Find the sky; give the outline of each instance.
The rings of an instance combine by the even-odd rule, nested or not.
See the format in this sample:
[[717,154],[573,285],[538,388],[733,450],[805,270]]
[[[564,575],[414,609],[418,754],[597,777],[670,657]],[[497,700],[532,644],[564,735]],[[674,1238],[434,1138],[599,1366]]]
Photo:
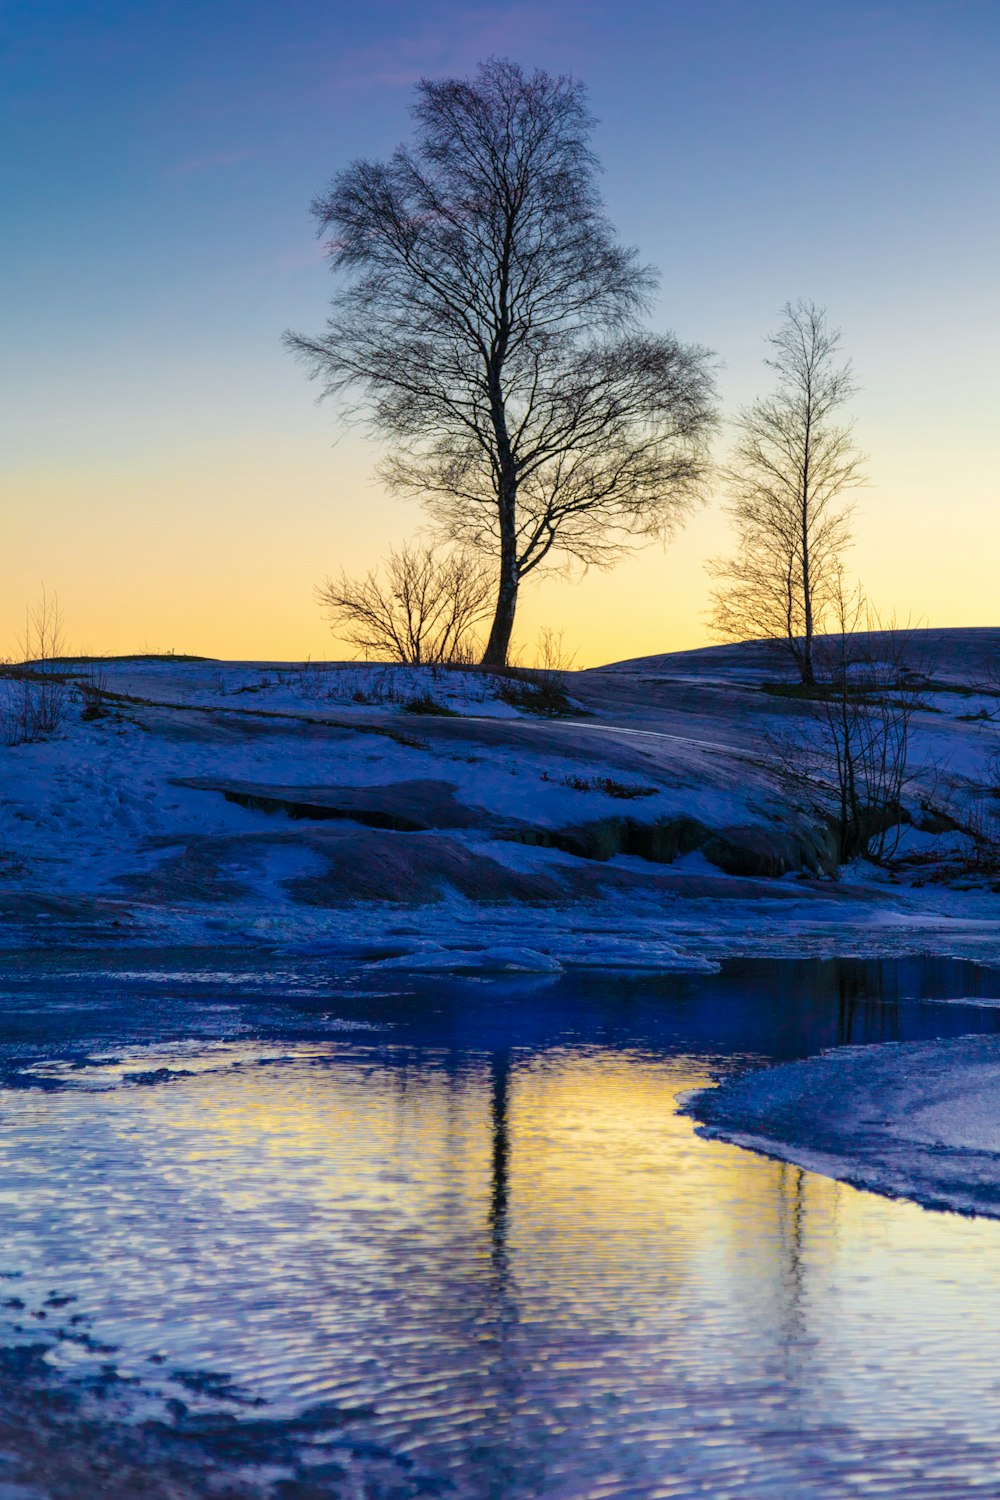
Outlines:
[[[172,650],[251,659],[335,659],[346,654],[320,615],[313,590],[327,573],[364,571],[426,524],[418,503],[387,495],[373,476],[379,451],[357,431],[345,431],[280,343],[284,329],[320,332],[333,282],[307,208],[336,172],[358,157],[382,158],[409,135],[413,87],[421,77],[466,76],[489,54],[580,77],[589,87],[608,210],[622,237],[662,272],[652,325],[716,350],[724,416],[767,389],[766,340],[787,300],[813,299],[841,330],[861,388],[850,407],[871,480],[859,497],[851,566],[882,613],[929,626],[995,624],[1000,548],[1000,387],[995,347],[1000,318],[1000,4],[992,0],[557,0],[534,4],[310,0],[0,0],[0,167],[5,226],[0,241],[0,656],[15,653],[26,606],[44,588],[58,595],[72,649],[107,653]],[[717,485],[708,503],[669,547],[649,546],[611,572],[552,576],[525,586],[517,638],[528,662],[543,626],[561,633],[578,666],[710,643],[706,558],[725,552],[730,534]]]

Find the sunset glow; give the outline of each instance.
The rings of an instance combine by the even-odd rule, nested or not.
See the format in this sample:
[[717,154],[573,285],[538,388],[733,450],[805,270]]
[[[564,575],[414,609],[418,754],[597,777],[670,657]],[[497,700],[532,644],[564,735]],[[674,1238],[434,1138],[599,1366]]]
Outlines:
[[[590,88],[608,208],[622,236],[663,272],[653,324],[716,350],[725,413],[767,387],[765,337],[788,298],[809,297],[829,310],[862,386],[850,409],[869,462],[850,561],[881,611],[932,626],[994,624],[999,527],[995,349],[1000,218],[996,204],[998,14],[992,0],[740,4],[740,0],[592,0],[466,8],[444,0],[416,8],[389,0],[369,5],[175,4],[79,6],[18,0],[6,10],[3,80],[6,185],[3,470],[4,547],[0,553],[0,655],[13,653],[25,603],[44,585],[59,596],[72,649],[112,653],[174,650],[234,658],[336,658],[345,654],[322,621],[312,590],[327,572],[364,570],[424,523],[419,505],[388,497],[373,476],[379,454],[360,432],[346,433],[280,345],[283,329],[321,327],[331,283],[307,213],[310,199],[353,158],[386,156],[408,133],[412,86],[423,75],[465,74],[490,53],[583,78]],[[708,643],[706,559],[729,545],[718,493],[666,551],[652,546],[611,572],[534,579],[523,597],[517,640],[529,661],[540,626],[561,630],[578,666]]]

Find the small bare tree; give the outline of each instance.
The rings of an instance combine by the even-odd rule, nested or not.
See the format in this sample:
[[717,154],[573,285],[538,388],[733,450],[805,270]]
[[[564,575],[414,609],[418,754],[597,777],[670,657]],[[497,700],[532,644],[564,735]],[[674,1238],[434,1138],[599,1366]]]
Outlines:
[[49,738],[59,729],[65,716],[67,689],[63,676],[53,674],[53,663],[64,651],[63,618],[56,595],[50,596],[43,587],[35,603],[26,607],[24,631],[16,643],[21,662],[5,668],[3,675],[10,679],[5,694],[0,694],[0,738],[8,745],[25,744]]
[[321,233],[330,235],[330,262],[340,281],[325,335],[286,337],[327,394],[346,396],[391,450],[384,472],[392,488],[425,501],[445,534],[494,558],[495,607],[483,661],[494,668],[507,662],[520,585],[531,572],[558,556],[606,566],[638,539],[670,535],[695,501],[706,464],[705,439],[713,424],[713,383],[706,351],[640,325],[656,279],[618,239],[602,208],[590,139],[593,123],[581,83],[492,58],[470,79],[424,80],[417,89],[415,141],[384,162],[356,161],[312,207]]
[[339,579],[328,579],[315,591],[336,635],[368,656],[417,665],[471,660],[475,652],[474,628],[488,616],[494,591],[494,573],[477,554],[457,548],[443,553],[432,545],[407,545],[389,551],[381,577],[376,569],[355,580],[342,571]]
[[818,641],[816,654],[823,681],[814,701],[814,713],[822,728],[822,741],[833,762],[840,858],[843,863],[861,854],[881,860],[895,851],[902,825],[902,792],[912,773],[909,758],[911,719],[920,702],[920,688],[907,664],[911,632],[882,624],[859,588],[848,594],[839,574],[833,591],[837,630]]
[[808,302],[785,305],[783,322],[769,341],[775,353],[765,363],[778,374],[776,391],[739,412],[735,447],[723,474],[731,497],[726,507],[736,529],[736,553],[729,559],[712,559],[708,568],[720,585],[712,595],[712,621],[719,634],[728,639],[765,638],[782,642],[794,660],[804,685],[816,682],[813,641],[834,606],[840,560],[850,541],[851,507],[843,501],[846,492],[864,483],[861,455],[853,444],[852,427],[837,425],[835,415],[856,389],[849,363],[838,363],[840,332],[828,328],[825,312]]
[[567,649],[564,644],[564,632],[545,625],[539,631],[536,646],[536,668],[550,674],[572,671],[577,653]]

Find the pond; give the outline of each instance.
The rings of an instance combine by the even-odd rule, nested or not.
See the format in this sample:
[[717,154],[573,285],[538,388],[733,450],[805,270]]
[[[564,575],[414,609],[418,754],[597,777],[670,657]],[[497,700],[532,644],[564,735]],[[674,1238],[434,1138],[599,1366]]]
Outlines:
[[146,954],[116,960],[4,961],[0,1038],[1,1343],[44,1345],[46,1361],[74,1382],[113,1375],[134,1397],[134,1416],[182,1423],[226,1412],[245,1422],[323,1412],[297,1460],[301,1472],[348,1474],[357,1495],[453,1495],[458,1500],[661,1500],[700,1497],[996,1494],[1000,1469],[1000,1226],[893,1203],[698,1135],[676,1101],[724,1072],[808,1055],[828,1046],[1000,1031],[1000,973],[951,960],[735,962],[714,977],[574,973],[548,980],[392,979],[331,962]]

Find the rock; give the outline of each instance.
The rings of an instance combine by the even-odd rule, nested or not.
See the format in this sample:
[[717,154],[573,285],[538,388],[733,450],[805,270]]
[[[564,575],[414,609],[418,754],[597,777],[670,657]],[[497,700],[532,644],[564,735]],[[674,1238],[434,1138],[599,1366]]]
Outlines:
[[227,801],[253,810],[285,814],[292,818],[319,821],[345,819],[370,827],[407,832],[488,826],[494,821],[484,809],[465,805],[457,800],[455,783],[436,779],[415,779],[364,787],[333,785],[292,786],[200,777],[177,779],[174,784],[221,794]]
[[712,831],[691,817],[680,816],[647,822],[627,817],[611,817],[561,829],[529,828],[509,829],[504,836],[510,840],[536,846],[554,848],[581,858],[606,861],[620,854],[632,855],[657,863],[670,863],[679,856],[700,847]]
[[833,835],[829,830],[803,829],[784,831],[759,825],[727,826],[713,834],[702,846],[702,851],[708,861],[729,875],[776,878],[790,872],[804,869],[816,874],[833,872],[836,867],[836,850]]

